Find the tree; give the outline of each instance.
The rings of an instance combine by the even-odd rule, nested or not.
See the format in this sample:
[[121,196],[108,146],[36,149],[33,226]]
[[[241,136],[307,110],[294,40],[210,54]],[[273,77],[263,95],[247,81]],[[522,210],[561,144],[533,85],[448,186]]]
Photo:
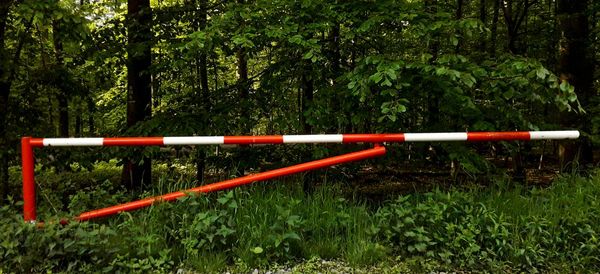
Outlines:
[[526,22],[530,8],[539,1],[537,0],[524,0],[520,1],[514,0],[507,0],[503,2],[502,1],[501,5],[503,12],[508,34],[508,48],[512,54],[520,54],[524,53],[525,48],[521,47],[517,45],[519,38],[521,34],[521,28],[524,22]]
[[494,1],[493,10],[493,15],[491,29],[491,41],[490,45],[489,52],[492,56],[496,56],[497,33],[498,26],[499,20],[500,0],[492,0]]
[[[201,49],[197,57],[196,63],[197,67],[197,73],[199,77],[200,87],[200,93],[195,96],[199,95],[201,100],[200,109],[202,109],[202,117],[205,117],[202,122],[202,134],[208,134],[209,124],[209,120],[206,114],[210,112],[209,110],[211,106],[209,95],[210,91],[208,82],[207,55],[206,49]],[[204,173],[206,162],[206,152],[204,148],[196,147],[196,178],[198,182],[204,182]],[[199,0],[199,11],[200,13],[198,17],[198,31],[206,31],[208,16],[208,7],[207,0]]]
[[[67,92],[68,87],[61,84],[59,86],[61,87],[57,93],[57,97],[59,112],[59,136],[64,137],[69,137],[69,98]],[[53,42],[55,53],[55,62],[56,60],[55,68],[59,71],[65,71],[64,63],[63,50],[63,42],[61,41],[60,24],[61,24],[59,20],[52,20],[53,34]]]
[[[591,107],[590,102],[594,95],[593,84],[593,64],[589,55],[590,44],[589,40],[590,28],[587,12],[589,5],[589,1],[585,0],[558,0],[558,19],[562,35],[559,47],[560,53],[559,67],[560,73],[560,79],[567,82],[573,86],[578,95],[579,101],[584,109],[588,109]],[[593,162],[593,151],[591,142],[588,138],[584,137],[580,139],[577,145],[569,145],[563,147],[563,162],[570,162],[574,160],[577,153],[581,154],[580,160],[584,163],[589,163]],[[564,126],[578,128],[586,132],[591,133],[591,121],[589,116],[581,112],[578,114],[565,114],[562,122]]]
[[[1,7],[1,86],[0,107],[9,110],[0,114],[4,127],[1,132],[2,180],[6,181],[6,166],[17,164],[16,149],[17,137],[26,134],[42,136],[79,134],[100,135],[199,135],[320,133],[353,132],[548,129],[564,126],[582,128],[593,135],[588,115],[582,113],[563,121],[535,110],[569,109],[575,97],[568,83],[574,85],[583,108],[590,109],[594,93],[589,83],[591,68],[582,61],[581,48],[593,53],[577,35],[589,36],[567,5],[576,5],[571,1],[534,0],[370,1],[220,1],[198,0],[152,2],[152,11],[148,0],[130,0],[126,10],[120,1],[94,1],[78,9],[75,1],[4,1]],[[177,153],[186,164],[196,164],[197,180],[202,181],[207,166],[251,168],[281,151],[247,154],[243,149],[215,156],[203,147],[196,147],[193,155]],[[126,158],[122,180],[132,189],[150,181],[150,158],[112,154],[117,158]],[[434,144],[439,165],[449,159],[463,161],[466,169],[475,156],[465,147]],[[306,145],[289,148],[299,151],[280,162],[312,158],[324,154]],[[80,26],[89,26],[89,39],[80,39],[76,35]],[[430,147],[413,145],[409,153],[422,149],[425,156]],[[566,35],[561,41],[560,63],[557,48],[560,31]],[[29,61],[19,66],[20,48]],[[26,29],[30,19],[34,22],[29,35]],[[564,83],[557,79],[553,72],[561,72]],[[506,142],[502,144],[512,152],[516,149]],[[562,18],[558,25],[555,3]],[[587,6],[598,4],[587,0]]]
[[[127,50],[128,55],[127,68],[127,127],[132,127],[141,122],[151,117],[152,113],[151,72],[150,73],[151,59],[151,45],[153,35],[151,30],[152,20],[152,13],[149,0],[128,0],[128,14],[127,35],[128,39]],[[141,162],[137,159],[126,159],[123,171],[123,179],[125,184],[132,189],[151,183],[151,159],[145,156]]]
[[6,111],[8,107],[8,102],[11,85],[11,74],[9,69],[10,67],[7,61],[8,55],[5,44],[7,23],[9,10],[12,4],[12,1],[7,1],[0,4],[0,83],[0,109],[3,111],[0,111],[0,186],[0,198],[4,198],[8,190],[8,168],[9,164],[8,153],[8,144],[6,128]]
[[[481,22],[485,25],[486,25],[487,21],[487,13],[486,0],[480,0],[479,7],[479,18]],[[480,40],[480,42],[479,51],[483,53],[484,52],[486,51],[486,41],[485,36],[482,36]]]
[[32,24],[33,16],[29,19],[25,20],[25,25],[20,33],[18,33],[16,46],[13,49],[12,56],[7,46],[7,37],[9,20],[9,15],[13,6],[20,3],[17,1],[4,1],[0,3],[0,198],[4,198],[8,193],[8,182],[9,176],[8,171],[10,154],[8,153],[14,149],[10,147],[10,139],[7,129],[9,121],[7,119],[10,108],[10,97],[11,89],[17,73],[21,56],[21,52],[24,46]]

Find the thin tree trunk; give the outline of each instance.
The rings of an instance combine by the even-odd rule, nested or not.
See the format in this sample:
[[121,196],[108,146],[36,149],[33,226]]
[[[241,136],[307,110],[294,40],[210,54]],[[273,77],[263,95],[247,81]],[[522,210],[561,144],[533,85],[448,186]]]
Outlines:
[[[59,90],[57,96],[58,105],[59,111],[59,135],[62,137],[69,137],[69,99],[67,93],[66,86],[59,82]],[[53,21],[53,43],[55,51],[56,67],[59,71],[64,70],[63,51],[63,47],[62,42],[60,36],[60,23],[57,21]]]
[[[312,64],[307,59],[304,66],[301,77],[301,101],[299,117],[303,135],[304,134],[312,134],[312,126],[307,122],[306,115],[312,104],[314,93],[314,85],[312,77]],[[303,178],[303,189],[305,193],[310,193],[314,190],[312,182],[314,177],[314,173],[307,173]],[[312,156],[312,151],[308,150],[303,156],[303,161],[308,161]]]
[[89,133],[92,137],[95,133],[94,113],[95,111],[95,104],[91,95],[90,95],[86,97],[88,110],[88,127]]
[[238,63],[237,66],[239,78],[238,79],[238,83],[239,95],[241,103],[240,109],[241,133],[244,134],[249,134],[251,129],[250,124],[249,97],[248,72],[247,56],[246,55],[245,49],[241,48],[237,50],[237,59]]
[[518,29],[515,25],[516,17],[518,16],[514,16],[514,12],[513,7],[514,0],[506,0],[501,6],[503,13],[507,30],[507,34],[508,38],[507,45],[508,48],[511,53],[516,54],[517,52],[516,45],[517,33]]
[[77,111],[75,119],[75,134],[77,137],[81,137],[82,135],[82,117],[83,109],[81,105],[81,102],[80,99],[77,105]]
[[[455,18],[457,21],[462,19],[463,17],[463,12],[464,0],[457,0],[457,6],[456,11]],[[455,52],[458,53],[460,52],[462,41],[461,37],[460,39],[459,37],[455,50]]]
[[[305,68],[302,74],[301,79],[301,88],[302,92],[301,103],[301,113],[299,113],[300,122],[302,129],[303,134],[311,134],[312,130],[312,126],[308,123],[306,119],[306,115],[312,103],[313,99],[314,90],[314,86],[311,74],[311,64],[305,64]],[[305,61],[308,63],[309,61]]]
[[[437,59],[440,47],[440,44],[438,35],[434,34],[430,38],[431,41],[429,47],[430,54],[432,54],[432,62],[433,62]],[[435,15],[438,11],[438,0],[427,0],[425,1],[426,7],[426,12],[432,15]]]
[[[240,103],[240,132],[243,134],[249,134],[251,130],[250,119],[250,115],[249,92],[250,88],[248,76],[248,65],[246,49],[241,46],[237,50],[236,54],[237,62],[237,66],[238,80],[237,85],[239,93]],[[244,28],[245,24],[244,19],[240,16],[236,19],[239,20],[240,28]],[[245,0],[237,0],[238,5],[245,5]]]
[[[204,112],[203,117],[207,117],[211,104],[209,100],[209,89],[207,67],[207,55],[205,51],[202,51],[199,55],[197,60],[199,80],[200,80],[202,108]],[[198,182],[204,182],[204,175],[206,167],[206,150],[198,146],[196,148],[196,178]],[[199,0],[199,7],[200,11],[199,20],[199,29],[202,30],[206,29],[207,21],[207,0]],[[208,134],[209,124],[208,126],[209,120],[204,118],[202,122],[203,126],[203,134]]]
[[[240,114],[239,125],[239,130],[242,135],[249,135],[252,128],[251,121],[252,121],[251,117],[249,95],[250,88],[248,74],[248,59],[246,49],[241,46],[237,49],[236,55],[237,61],[237,75],[238,73],[237,85],[240,102],[239,109],[240,107],[239,116]],[[239,164],[237,170],[238,175],[243,175],[248,167],[248,160],[250,157],[250,152],[247,146],[244,145],[239,147]],[[245,25],[244,19],[239,15],[236,20],[239,20],[239,28],[243,29]],[[237,0],[238,5],[242,6],[245,4],[245,0]]]
[[340,23],[335,23],[331,29],[331,31],[329,39],[331,44],[332,58],[332,71],[334,76],[334,80],[341,75],[341,62],[342,60],[340,50]]
[[[344,133],[354,133],[354,130],[352,118],[352,110],[345,110],[344,117],[345,117],[346,123]],[[351,45],[352,45],[350,54],[350,58],[348,66],[348,70],[352,71],[355,67],[356,60],[357,56],[356,51],[356,47],[355,43],[352,39],[351,41]]]
[[[429,99],[425,101],[428,117],[428,125],[433,128],[437,127],[437,125],[440,119],[439,105],[440,105],[439,99],[439,95],[434,91],[428,93]],[[429,46],[429,51],[432,56],[431,63],[434,63],[437,59],[440,48],[440,44],[438,35],[434,34],[431,38],[432,42]],[[427,0],[427,12],[433,15],[437,13],[438,9],[438,0]]]
[[[240,131],[242,135],[249,135],[251,130],[250,120],[251,121],[250,113],[248,75],[248,69],[245,49],[240,47],[236,53],[238,64],[237,62],[238,76],[238,86],[240,102]],[[244,175],[247,168],[250,151],[247,145],[241,145],[239,148],[239,165],[237,169],[238,175]]]
[[219,73],[218,66],[217,62],[214,57],[212,62],[213,66],[213,72],[214,90],[218,90],[218,71]]
[[[8,194],[8,169],[9,163],[8,159],[9,155],[8,152],[9,148],[8,145],[8,138],[6,129],[7,125],[7,118],[8,102],[11,84],[8,67],[2,62],[0,65],[0,142],[0,199],[4,199]],[[8,55],[5,48],[5,36],[7,19],[9,8],[11,3],[4,4],[0,4],[0,60],[4,60]]]
[[497,35],[497,30],[499,21],[500,3],[501,0],[492,0],[494,1],[493,12],[493,16],[491,30],[491,39],[490,50],[490,55],[494,56],[496,55]]
[[[330,31],[328,39],[331,59],[331,80],[333,91],[335,92],[331,99],[331,108],[336,111],[338,111],[338,115],[343,116],[344,114],[343,98],[344,98],[343,94],[338,87],[338,83],[337,79],[342,75],[341,60],[342,60],[340,50],[340,24],[336,22],[333,25]],[[347,125],[338,122],[337,128],[331,128],[338,133],[343,131]]]
[[[483,24],[485,26],[487,22],[487,15],[486,4],[486,0],[480,0],[480,4],[479,8],[480,8],[479,14],[480,16],[479,18],[480,20]],[[485,34],[483,34],[480,39],[480,43],[479,48],[480,52],[483,53],[486,51],[486,39]]]
[[[149,69],[151,65],[151,49],[152,33],[151,29],[152,19],[150,4],[150,0],[128,0],[128,44],[127,48],[128,54],[127,71],[128,90],[127,113],[127,126],[131,127],[140,122],[150,118],[152,113],[151,97],[151,78]],[[145,157],[142,164],[139,159],[126,159],[122,178],[126,186],[131,189],[137,189],[142,187],[151,183],[151,158]]]
[[[11,87],[11,83],[2,79],[0,82],[0,109],[3,109],[0,112],[0,121],[2,124],[0,127],[0,199],[4,199],[8,193],[8,169],[9,163],[8,159],[9,155],[8,153],[9,149],[7,132],[6,128],[7,124],[7,119],[8,97]],[[0,67],[0,77],[4,78],[4,71]],[[0,41],[0,47],[3,47],[3,41]],[[1,55],[4,52],[0,52]],[[0,28],[2,27],[0,24]]]
[[11,87],[16,74],[19,63],[21,52],[26,40],[25,39],[31,28],[33,20],[33,15],[28,21],[23,32],[19,35],[19,39],[16,48],[12,57],[12,63],[8,61],[8,53],[5,47],[6,31],[9,10],[14,2],[12,1],[5,1],[0,4],[0,61],[0,89],[0,199],[5,198],[8,194],[8,185],[9,175],[8,171],[9,163],[9,153],[10,147],[7,129],[8,124],[7,120],[8,116],[10,93]]
[[58,103],[59,117],[59,136],[64,137],[69,137],[69,125],[68,100],[66,95],[61,91],[60,90],[57,96]]

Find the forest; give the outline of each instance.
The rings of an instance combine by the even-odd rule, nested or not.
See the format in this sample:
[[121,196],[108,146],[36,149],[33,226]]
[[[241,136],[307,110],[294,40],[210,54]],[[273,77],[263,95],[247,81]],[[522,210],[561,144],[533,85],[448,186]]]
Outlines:
[[[600,69],[600,0],[356,0],[340,1],[294,0],[42,0],[1,0],[0,9],[0,273],[136,272],[176,273],[405,273],[441,271],[494,272],[600,272]],[[87,222],[59,222],[81,212],[367,148],[367,144],[223,145],[160,147],[113,147],[35,148],[38,225],[24,222],[21,137],[225,136],[506,131],[536,131],[540,130],[577,130],[582,134],[578,140],[477,142],[436,142],[389,144],[386,157],[309,172],[206,195],[190,195],[168,203]]]

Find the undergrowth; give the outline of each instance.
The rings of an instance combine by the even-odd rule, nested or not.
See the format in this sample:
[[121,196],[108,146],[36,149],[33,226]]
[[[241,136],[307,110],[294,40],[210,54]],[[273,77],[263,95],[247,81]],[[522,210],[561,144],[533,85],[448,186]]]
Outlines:
[[[558,179],[548,189],[499,183],[488,189],[471,189],[439,190],[421,194],[405,195],[374,205],[353,197],[344,197],[340,184],[324,183],[309,195],[303,191],[298,178],[264,183],[225,192],[184,197],[178,203],[162,203],[149,208],[91,222],[69,224],[65,226],[55,224],[59,217],[73,215],[85,210],[129,200],[130,195],[107,180],[70,195],[66,201],[62,194],[48,190],[40,199],[40,215],[46,222],[44,228],[24,223],[19,213],[20,202],[12,200],[0,208],[0,271],[9,273],[48,272],[170,272],[182,269],[200,272],[246,272],[255,268],[265,269],[277,265],[288,265],[317,258],[343,261],[356,267],[376,265],[380,267],[404,265],[408,271],[457,270],[514,271],[537,272],[553,271],[568,272],[585,271],[596,272],[600,270],[600,197],[600,175],[587,177],[565,176]],[[146,196],[189,187],[189,183],[171,176],[163,176],[152,191],[141,194]]]

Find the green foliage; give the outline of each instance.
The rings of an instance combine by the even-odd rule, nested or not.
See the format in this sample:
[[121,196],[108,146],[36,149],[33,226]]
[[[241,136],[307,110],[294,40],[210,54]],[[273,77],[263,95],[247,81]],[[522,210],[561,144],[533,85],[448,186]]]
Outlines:
[[[78,4],[64,1],[19,1],[10,6],[4,54],[11,55],[22,41],[22,53],[15,66],[11,66],[12,58],[2,58],[3,66],[16,68],[5,126],[10,133],[6,138],[10,164],[18,165],[18,137],[23,135],[56,136],[59,122],[57,98],[65,95],[69,100],[69,126],[72,135],[97,136],[124,135],[210,135],[239,134],[241,128],[250,128],[253,134],[294,134],[304,130],[303,120],[317,133],[349,132],[448,131],[554,129],[561,122],[559,117],[569,111],[582,111],[573,86],[557,77],[557,59],[548,50],[558,51],[558,31],[553,13],[540,3],[533,4],[527,18],[540,32],[526,31],[520,39],[537,41],[536,45],[523,43],[523,54],[508,53],[503,42],[507,23],[501,20],[491,27],[490,16],[483,22],[477,21],[479,8],[476,2],[464,3],[463,18],[456,18],[455,5],[422,1],[334,2],[310,1],[196,1],[182,3],[174,1],[152,2],[153,18],[152,65],[148,73],[152,75],[152,118],[133,127],[126,127],[127,53],[126,0]],[[86,156],[87,150],[71,153],[43,150],[38,156],[46,165],[65,170],[73,162],[90,169],[98,155]],[[492,167],[472,158],[472,150],[449,146],[437,147],[442,161],[457,160],[468,173],[486,174]],[[259,166],[263,155],[277,157],[276,152],[241,157],[235,152],[209,156],[208,166],[216,169],[235,166],[251,168]],[[126,157],[143,153],[137,150],[101,152],[103,160]],[[313,85],[313,100],[302,103],[302,76]],[[241,55],[245,58],[249,80],[240,83]],[[595,140],[597,124],[593,118],[594,109],[589,109],[591,122],[589,137]],[[248,87],[249,93],[247,100],[240,100],[240,87]],[[143,150],[145,156],[164,157],[153,150]],[[57,52],[54,41],[63,45],[63,52]],[[492,14],[490,3],[482,10]],[[200,82],[206,76],[208,91]],[[544,115],[558,109],[556,117]],[[496,28],[496,37],[490,37],[492,27]],[[502,145],[511,153],[514,147]]]
[[7,271],[35,273],[57,270],[69,271],[86,270],[91,271],[112,272],[113,268],[111,266],[114,257],[117,253],[118,247],[114,241],[115,231],[107,226],[88,223],[83,224],[73,223],[65,226],[58,224],[46,223],[43,228],[39,228],[34,224],[27,224],[6,205],[0,209],[2,221],[0,229],[3,238],[0,248],[0,257],[3,261],[2,268]]
[[[408,196],[399,197],[385,207],[380,208],[376,214],[377,223],[375,229],[385,242],[392,244],[398,253],[404,256],[420,256],[450,264],[462,269],[518,269],[522,271],[546,271],[555,267],[563,267],[567,265],[577,268],[596,260],[597,255],[590,252],[590,248],[595,248],[598,243],[598,231],[592,228],[597,221],[598,211],[582,204],[563,207],[565,201],[578,201],[582,185],[570,190],[567,187],[582,179],[574,178],[564,178],[549,190],[529,190],[520,189],[493,191],[481,193],[445,192],[438,191],[424,195]],[[593,204],[597,203],[596,191],[589,189],[585,196]],[[587,182],[586,189],[598,183],[597,178]],[[586,213],[576,214],[577,209]]]
[[[170,272],[180,268],[208,272],[220,272],[233,264],[240,272],[258,267],[269,267],[276,263],[288,264],[303,259],[317,258],[346,261],[355,267],[393,262],[415,271],[450,269],[475,271],[479,270],[531,272],[597,270],[599,254],[599,181],[597,175],[591,178],[563,177],[548,189],[515,187],[501,184],[494,189],[465,191],[455,190],[400,196],[372,207],[354,199],[340,198],[339,189],[333,185],[320,186],[312,195],[305,195],[298,185],[268,185],[210,195],[188,196],[175,203],[164,203],[133,213],[127,213],[96,223],[71,223],[65,226],[56,224],[57,219],[49,218],[42,228],[24,222],[16,211],[20,204],[12,201],[0,209],[2,239],[0,245],[1,270],[23,272],[72,271],[115,272]],[[105,195],[95,190],[90,190],[92,194]],[[74,195],[72,203],[82,199]]]
[[[19,136],[53,137],[59,134],[58,97],[67,97],[70,135],[94,136],[233,135],[248,127],[252,134],[295,134],[310,126],[312,133],[329,133],[526,130],[557,129],[567,111],[577,111],[585,120],[585,136],[598,143],[600,123],[596,92],[577,98],[575,87],[558,76],[560,32],[554,0],[532,1],[527,13],[520,4],[494,11],[488,1],[465,1],[460,19],[455,5],[442,1],[228,1],[152,1],[152,65],[146,73],[152,75],[152,118],[131,127],[126,127],[127,77],[127,48],[134,57],[140,45],[127,47],[127,33],[142,25],[127,29],[127,1],[39,1],[23,0],[0,5],[3,14],[0,56],[0,80],[7,103],[1,127],[8,133],[1,137],[2,167],[19,166]],[[232,264],[251,267],[315,257],[346,260],[353,264],[373,264],[396,254],[424,269],[437,264],[454,268],[532,271],[562,266],[577,270],[597,267],[597,206],[596,191],[580,179],[570,178],[548,190],[501,189],[499,194],[452,191],[400,197],[373,209],[355,199],[338,199],[340,190],[320,189],[310,196],[295,188],[259,189],[185,198],[179,204],[166,204],[92,224],[48,225],[42,230],[21,223],[11,200],[1,209],[2,269],[15,272],[76,271],[168,272],[180,267],[215,273]],[[186,149],[36,149],[41,219],[47,220],[129,200],[140,193],[127,193],[119,186],[121,163],[113,159],[143,154],[165,162],[158,165],[163,173],[185,168],[185,177],[164,176],[141,196],[148,196],[193,185],[191,164],[199,160]],[[303,155],[324,156],[341,149],[334,147],[257,147],[250,156],[235,150],[206,148],[207,170],[224,177],[222,170],[240,169],[249,170],[297,162]],[[477,146],[432,145],[436,164],[457,163],[459,171],[472,177],[489,175],[495,168]],[[497,23],[477,13],[481,2],[483,12],[521,12],[528,28],[516,30],[519,37],[506,37],[511,30],[508,14]],[[16,197],[19,191],[18,168],[10,167],[10,192]],[[499,145],[508,154],[528,149],[505,141]],[[590,41],[590,58],[598,61],[598,41]],[[600,7],[590,0],[589,15],[594,19]],[[598,20],[589,20],[593,35],[599,32]],[[509,39],[515,38],[517,50],[505,45]],[[240,100],[241,90],[247,88],[249,98]],[[243,69],[248,71],[248,81],[239,77]],[[417,160],[429,157],[424,153],[416,153]],[[312,99],[304,95],[311,85]],[[399,152],[387,160],[398,160]],[[588,182],[597,187],[597,178]]]
[[[233,192],[229,192],[217,200],[217,208],[196,212],[190,225],[182,228],[178,230],[178,239],[181,239],[186,255],[193,258],[198,257],[202,254],[217,252],[227,253],[231,251],[231,247],[235,242],[234,234],[236,225],[235,223],[234,214],[237,208],[237,204],[233,196]],[[202,201],[187,202],[192,206],[202,204],[205,208],[213,201],[200,197],[190,199],[198,199]]]

